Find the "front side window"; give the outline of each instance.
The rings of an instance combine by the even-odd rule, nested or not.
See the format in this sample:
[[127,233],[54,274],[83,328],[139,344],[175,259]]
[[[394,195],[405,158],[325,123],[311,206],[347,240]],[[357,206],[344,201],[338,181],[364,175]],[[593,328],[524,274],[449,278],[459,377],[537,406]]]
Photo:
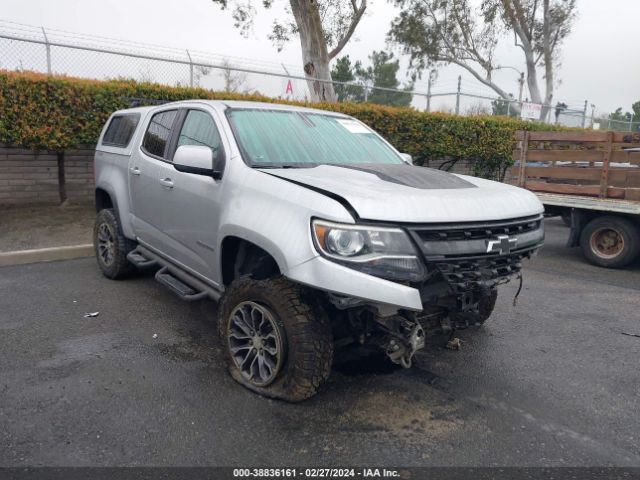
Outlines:
[[157,113],[152,117],[144,137],[143,144],[143,149],[150,154],[161,158],[165,158],[166,147],[171,135],[171,129],[177,115],[177,110],[171,110]]
[[177,146],[187,145],[206,146],[211,148],[215,155],[220,148],[221,142],[218,131],[211,116],[203,111],[195,110],[190,110],[185,118],[178,140]]
[[294,167],[314,166],[328,164],[348,164],[371,163],[402,164],[402,160],[380,137],[367,127],[353,119],[335,116],[329,114],[257,109],[233,109],[227,114],[246,162],[255,167],[284,165]]
[[137,127],[140,116],[139,114],[128,114],[126,115],[117,115],[112,118],[102,140],[102,144],[108,146],[123,147],[127,147]]

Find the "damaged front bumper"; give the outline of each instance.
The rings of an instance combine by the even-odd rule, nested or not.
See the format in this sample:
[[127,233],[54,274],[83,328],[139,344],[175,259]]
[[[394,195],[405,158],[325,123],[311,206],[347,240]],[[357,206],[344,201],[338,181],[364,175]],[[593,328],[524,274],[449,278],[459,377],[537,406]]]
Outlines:
[[523,260],[532,256],[542,244],[544,239],[543,218],[541,214],[523,218],[486,222],[403,226],[419,250],[427,271],[427,278],[418,284],[403,284],[362,273],[318,256],[285,272],[286,276],[295,281],[330,293],[331,302],[339,309],[346,309],[364,305],[373,306],[381,316],[391,316],[402,310],[422,312],[427,304],[441,305],[450,308],[458,307],[464,310],[472,310],[478,293],[506,282],[520,274]]

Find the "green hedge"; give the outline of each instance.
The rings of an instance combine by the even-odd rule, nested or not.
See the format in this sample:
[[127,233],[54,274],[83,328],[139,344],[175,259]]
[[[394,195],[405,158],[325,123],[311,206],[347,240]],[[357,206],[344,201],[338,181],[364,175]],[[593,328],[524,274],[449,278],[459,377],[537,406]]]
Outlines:
[[[62,77],[49,77],[39,74],[0,71],[0,143],[30,148],[58,151],[78,146],[95,144],[104,123],[112,111],[128,107],[130,98],[170,101],[195,98],[212,99],[236,99],[275,102],[279,100],[257,95],[244,95],[213,91],[197,88],[171,87],[125,80],[95,81]],[[450,159],[452,164],[459,160],[471,160],[476,174],[496,178],[511,162],[514,132],[519,129],[536,130],[553,130],[554,126],[520,121],[506,117],[467,117],[366,104],[338,104],[322,103],[307,105],[326,110],[338,111],[354,116],[371,126],[401,151],[411,154],[418,164],[427,164],[430,160]]]

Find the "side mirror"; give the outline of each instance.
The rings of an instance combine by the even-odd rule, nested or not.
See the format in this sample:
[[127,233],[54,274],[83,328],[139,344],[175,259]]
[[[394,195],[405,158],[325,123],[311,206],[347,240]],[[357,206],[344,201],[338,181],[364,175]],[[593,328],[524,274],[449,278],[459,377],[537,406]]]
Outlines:
[[224,167],[224,153],[221,148],[217,150],[217,154],[214,158],[214,153],[211,148],[205,146],[187,145],[183,145],[178,147],[174,155],[173,164],[175,169],[182,172],[195,174],[212,176],[215,179],[221,179]]
[[411,155],[406,153],[400,153],[400,155],[403,161],[408,164],[411,165],[413,165],[413,160]]

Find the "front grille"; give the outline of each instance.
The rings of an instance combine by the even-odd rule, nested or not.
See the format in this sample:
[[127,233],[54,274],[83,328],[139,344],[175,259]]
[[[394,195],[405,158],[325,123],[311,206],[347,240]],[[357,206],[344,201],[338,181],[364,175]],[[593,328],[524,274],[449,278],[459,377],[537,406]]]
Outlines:
[[492,257],[478,258],[470,260],[459,260],[439,262],[433,264],[453,289],[458,292],[472,290],[481,286],[488,287],[495,285],[504,279],[520,272],[523,259],[529,256],[531,252]]
[[431,271],[437,270],[453,291],[459,293],[481,288],[491,287],[504,281],[520,272],[523,259],[531,256],[542,243],[544,236],[544,228],[542,214],[528,217],[488,222],[479,222],[460,224],[437,224],[414,226],[407,228],[415,241],[420,247],[424,258]]
[[489,239],[498,235],[516,235],[538,230],[542,221],[541,215],[527,218],[479,224],[472,223],[468,224],[449,225],[445,224],[425,227],[418,227],[413,230],[419,237],[424,242],[479,240]]
[[[541,214],[529,217],[488,222],[478,222],[459,224],[438,224],[413,226],[408,229],[415,241],[420,246],[426,261],[434,261],[505,255],[511,253],[518,253],[529,250],[540,245],[544,237],[543,218]],[[508,236],[509,247],[506,252],[500,249],[488,250],[491,242],[496,241]]]

